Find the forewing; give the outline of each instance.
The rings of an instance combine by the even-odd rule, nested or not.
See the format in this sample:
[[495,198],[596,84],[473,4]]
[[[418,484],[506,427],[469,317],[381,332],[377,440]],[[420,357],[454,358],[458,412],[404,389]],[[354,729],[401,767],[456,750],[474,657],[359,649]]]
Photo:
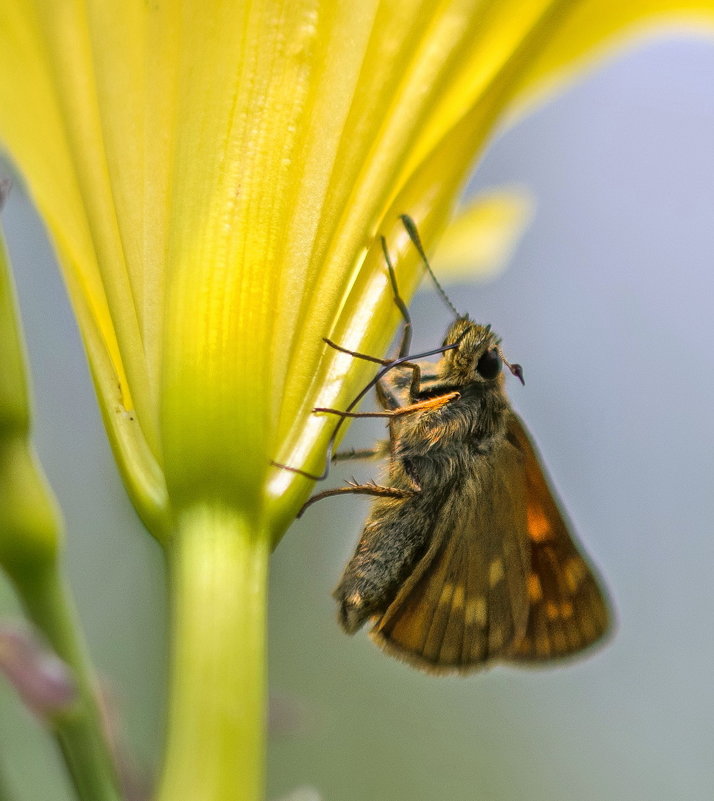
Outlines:
[[418,667],[436,672],[466,672],[506,653],[524,636],[528,610],[526,585],[529,563],[525,513],[525,487],[522,457],[505,439],[496,451],[474,459],[474,471],[445,499],[436,522],[429,547],[384,614],[377,619],[370,636],[384,649]]
[[523,455],[527,490],[527,521],[531,558],[530,572],[528,579],[529,614],[525,635],[514,646],[507,658],[513,661],[538,661],[571,655],[593,644],[605,634],[609,625],[608,604],[599,580],[570,533],[542,469],[533,445],[523,425],[515,414],[511,414],[508,426],[508,438]]

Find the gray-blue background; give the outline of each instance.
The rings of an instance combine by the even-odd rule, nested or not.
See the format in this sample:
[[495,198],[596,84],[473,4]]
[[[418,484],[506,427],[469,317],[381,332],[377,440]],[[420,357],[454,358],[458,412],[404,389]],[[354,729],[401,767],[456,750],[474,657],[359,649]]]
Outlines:
[[[709,801],[714,795],[713,583],[714,387],[714,45],[706,40],[683,39],[652,44],[611,63],[501,136],[489,151],[475,181],[479,187],[514,182],[531,188],[538,211],[507,272],[493,284],[451,288],[455,303],[500,332],[508,356],[526,366],[526,387],[511,381],[511,394],[537,440],[582,539],[608,581],[617,609],[619,628],[611,644],[588,660],[558,670],[529,672],[500,668],[463,680],[425,677],[384,656],[361,634],[350,640],[338,629],[330,593],[358,535],[366,501],[339,498],[314,507],[288,534],[273,558],[270,609],[270,667],[276,722],[269,753],[269,794],[273,799],[302,784],[316,787],[325,801],[672,801]],[[4,215],[33,369],[37,446],[67,519],[67,566],[96,661],[109,678],[134,746],[147,765],[158,757],[165,662],[163,565],[160,553],[137,522],[122,490],[97,413],[81,347],[44,235],[21,192],[15,190]],[[0,680],[0,763],[11,781],[16,801],[64,801],[50,749]],[[449,321],[434,292],[424,292],[413,303],[418,345],[432,346]],[[381,430],[360,420],[349,433],[351,444],[368,444]],[[0,582],[0,614],[14,609],[8,588]],[[334,483],[348,476],[352,468],[336,468]],[[374,476],[374,466],[357,470],[357,476]]]

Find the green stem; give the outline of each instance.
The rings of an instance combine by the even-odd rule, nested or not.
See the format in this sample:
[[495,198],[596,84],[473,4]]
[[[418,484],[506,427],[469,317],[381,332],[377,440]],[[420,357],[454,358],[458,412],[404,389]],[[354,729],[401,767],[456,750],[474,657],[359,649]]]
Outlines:
[[172,546],[172,671],[169,696],[169,717],[164,770],[157,797],[161,801],[188,799],[192,801],[259,801],[263,794],[265,735],[265,655],[266,589],[269,537],[232,509],[205,505],[182,516]]
[[0,763],[0,801],[11,801],[11,797],[12,798],[5,779],[5,775],[2,763]]
[[78,690],[78,700],[69,712],[57,716],[53,721],[54,733],[79,799],[83,801],[119,801],[116,776],[101,724],[101,718],[96,702],[93,674],[86,653],[70,594],[56,564],[53,560],[44,566],[36,565],[31,577],[25,576],[20,595],[28,615],[49,640],[54,650],[71,668]]

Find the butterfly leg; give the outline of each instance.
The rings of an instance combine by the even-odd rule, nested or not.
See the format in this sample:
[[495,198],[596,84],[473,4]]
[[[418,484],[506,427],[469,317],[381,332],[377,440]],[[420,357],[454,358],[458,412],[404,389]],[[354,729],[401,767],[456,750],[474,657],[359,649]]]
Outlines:
[[386,409],[381,412],[364,412],[358,413],[322,407],[317,407],[312,410],[316,413],[327,413],[334,414],[342,418],[366,418],[370,417],[389,418],[393,418],[417,412],[437,409],[460,396],[459,391],[453,391],[440,396],[433,397],[419,401],[410,405],[398,407],[394,409]]
[[[385,238],[382,236],[380,241],[387,266],[395,304],[399,309],[404,321],[404,327],[397,360],[381,359],[370,355],[344,348],[328,338],[323,338],[324,342],[329,346],[338,351],[354,357],[382,365],[385,373],[398,360],[406,360],[411,343],[412,323],[407,307],[399,292],[395,271],[387,248]],[[345,414],[339,421],[328,443],[326,464],[323,472],[319,475],[272,460],[271,465],[294,472],[307,478],[315,480],[322,480],[327,476],[330,463],[333,459],[333,447],[345,416],[370,416]],[[367,384],[348,406],[348,411],[354,408],[371,387],[377,385],[378,396],[381,382],[378,378]],[[413,370],[412,385],[420,383],[420,371],[418,365],[406,361],[402,361],[400,365]],[[388,400],[380,401],[385,408],[396,411],[399,407],[399,401],[393,396]],[[338,414],[337,410],[324,410],[334,412]],[[382,399],[388,397],[383,394]],[[370,458],[371,454],[364,458]]]
[[[364,485],[350,484],[345,487],[324,491],[313,496],[304,504],[298,515],[299,518],[308,507],[317,501],[336,495],[349,493],[356,494],[368,494],[381,497],[402,498],[410,497],[419,492],[421,488],[417,475],[408,474],[413,487],[412,491],[388,487],[382,487],[373,483]],[[424,400],[412,405],[382,412],[372,413],[355,413],[326,408],[315,408],[315,412],[334,414],[341,418],[380,417],[395,418],[402,415],[429,410],[437,409],[459,396],[459,392],[452,392],[444,395]],[[345,458],[367,458],[386,455],[389,449],[388,441],[374,449],[369,449],[359,452],[355,452],[354,456],[348,453]]]
[[[406,305],[399,292],[394,267],[388,252],[385,237],[381,236],[380,240],[387,267],[395,304],[399,310],[404,321],[404,327],[397,358],[404,358],[408,353],[411,342],[412,328],[411,318]],[[339,345],[325,336],[322,340],[335,350],[351,356],[386,366],[392,363],[393,359],[383,359],[359,352],[350,350]]]
[[385,498],[391,498],[402,499],[410,497],[415,494],[413,491],[390,487],[381,486],[374,483],[360,484],[350,482],[345,486],[323,491],[313,496],[306,501],[297,516],[301,517],[305,510],[313,504],[325,498],[337,495],[350,494],[362,494]]
[[[396,391],[394,383],[385,378],[376,381],[376,387],[377,399],[384,409],[398,409],[402,401]],[[411,370],[411,378],[409,381],[409,399],[415,404],[422,400],[421,395],[421,383],[422,377],[420,365],[416,362],[404,361],[397,366],[400,368],[405,368]],[[393,362],[387,362],[388,365]]]
[[339,345],[327,337],[323,337],[323,341],[332,348],[342,353],[344,353],[353,357],[361,359],[386,366],[392,363],[393,360],[387,359],[383,359],[359,352],[351,350]]
[[374,448],[356,449],[353,448],[348,451],[337,452],[333,456],[333,461],[343,461],[382,458],[390,454],[390,445],[389,441],[384,441],[379,443]]

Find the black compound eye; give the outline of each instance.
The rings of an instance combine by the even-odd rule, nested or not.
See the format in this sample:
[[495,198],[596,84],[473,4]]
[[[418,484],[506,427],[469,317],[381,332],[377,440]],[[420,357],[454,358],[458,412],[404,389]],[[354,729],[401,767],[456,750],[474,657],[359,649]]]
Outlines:
[[496,378],[501,370],[502,362],[500,357],[496,349],[490,349],[483,354],[476,365],[477,372],[485,379],[490,380]]

